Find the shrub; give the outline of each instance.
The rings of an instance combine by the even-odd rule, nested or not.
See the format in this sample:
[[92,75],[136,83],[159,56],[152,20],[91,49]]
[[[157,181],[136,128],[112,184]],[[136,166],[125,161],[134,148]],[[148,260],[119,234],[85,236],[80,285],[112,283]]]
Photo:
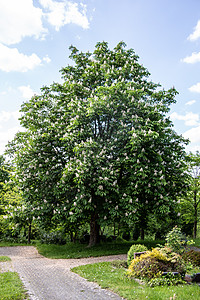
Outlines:
[[111,265],[117,268],[125,268],[126,270],[127,266],[127,261],[125,260],[115,260],[117,261],[113,261],[112,260]]
[[117,243],[123,243],[127,241],[125,240],[121,237],[121,236],[117,236],[116,240],[114,241]]
[[128,266],[129,266],[131,262],[134,258],[134,253],[137,252],[143,252],[148,250],[146,246],[141,244],[135,244],[131,246],[128,252],[127,257],[127,262]]
[[164,276],[156,277],[158,278],[153,278],[151,279],[147,282],[148,286],[152,287],[159,286],[172,286],[180,284],[187,284],[186,281],[183,280],[180,274],[176,275],[175,275],[169,271],[168,274]]
[[176,252],[180,254],[184,252],[185,251],[185,247],[186,245],[190,245],[194,243],[192,240],[188,241],[186,237],[181,231],[181,229],[176,226],[167,234],[166,239],[166,246],[171,248],[174,252]]
[[40,238],[41,243],[50,244],[55,244],[62,245],[66,244],[66,238],[63,232],[58,231],[54,231],[52,232],[43,232],[41,235],[41,240]]
[[194,265],[196,266],[200,266],[200,252],[192,250],[191,250],[189,251],[188,251],[183,254],[183,258],[186,262],[189,261]]
[[163,271],[164,272],[178,272],[182,275],[184,275],[186,270],[186,266],[184,261],[180,255],[176,253],[171,251],[172,250],[166,247],[164,248],[155,248],[151,250],[153,251],[148,251],[140,256],[133,259],[129,267],[128,271],[128,275],[132,277],[140,278],[144,279],[145,278],[148,280],[153,278],[156,277],[160,277]]

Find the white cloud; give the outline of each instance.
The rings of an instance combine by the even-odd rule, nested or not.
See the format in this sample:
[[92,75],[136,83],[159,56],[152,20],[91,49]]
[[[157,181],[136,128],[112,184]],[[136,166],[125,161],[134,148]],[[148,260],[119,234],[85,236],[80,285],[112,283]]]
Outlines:
[[193,52],[191,56],[188,56],[181,60],[186,63],[193,64],[199,62],[200,62],[200,52],[196,53],[198,52]]
[[192,142],[190,143],[200,143],[200,126],[196,127],[195,127],[185,132],[183,135],[185,138],[190,138],[188,139]]
[[0,124],[1,122],[3,123],[7,122],[11,119],[13,118],[14,120],[18,120],[18,119],[20,116],[20,112],[18,111],[13,111],[15,112],[9,111],[0,111]]
[[4,44],[9,45],[18,43],[25,37],[29,36],[33,36],[37,38],[43,37],[48,32],[43,26],[42,21],[43,13],[41,9],[33,6],[33,0],[7,0],[5,1],[1,0],[0,3],[0,42]]
[[190,87],[189,90],[192,92],[200,93],[200,82]]
[[47,62],[45,63],[50,63],[51,61],[51,60],[47,54],[43,59],[43,61]]
[[28,56],[24,54],[19,52],[17,48],[10,48],[2,44],[0,44],[0,70],[7,72],[14,71],[25,72],[33,69],[37,66],[41,64],[41,60],[37,55],[33,53],[32,55]]
[[28,99],[32,99],[30,98],[34,95],[34,91],[31,89],[30,85],[26,86],[22,86],[18,87],[19,90],[22,94],[23,98]]
[[86,15],[86,6],[83,4],[81,4],[82,9],[79,9],[78,5],[77,3],[73,3],[70,1],[59,1],[61,2],[50,0],[39,0],[40,3],[47,12],[44,12],[44,14],[51,25],[54,26],[57,31],[63,26],[70,23],[75,24],[82,27],[82,28],[87,29],[89,28],[89,23],[88,19]]
[[0,131],[0,154],[3,154],[5,150],[5,147],[8,143],[10,141],[14,138],[15,134],[19,131],[22,131],[23,130],[22,127],[18,126],[15,126],[10,128],[5,131],[4,129],[4,131]]
[[197,102],[195,101],[197,100],[190,100],[192,101],[188,101],[185,105],[192,105]]
[[21,114],[19,111],[0,111],[0,154],[3,154],[4,150],[5,152],[5,147],[8,143],[8,141],[10,141],[14,138],[15,134],[19,131],[23,131],[25,129],[20,126],[19,116],[20,118]]
[[179,114],[175,112],[170,115],[170,116],[172,120],[180,120],[184,121],[186,126],[194,126],[199,125],[199,115],[197,114],[193,114],[195,113],[190,112],[185,115],[179,115]]
[[193,41],[198,40],[196,39],[200,38],[200,19],[197,23],[196,27],[194,29],[193,33],[189,35],[188,40]]

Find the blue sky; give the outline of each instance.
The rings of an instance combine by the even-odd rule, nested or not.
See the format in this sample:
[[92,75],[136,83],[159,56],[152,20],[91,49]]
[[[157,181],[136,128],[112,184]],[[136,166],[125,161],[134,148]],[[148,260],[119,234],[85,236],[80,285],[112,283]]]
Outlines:
[[177,132],[190,139],[190,144],[186,151],[200,151],[200,37],[200,0],[194,0],[80,0],[5,0],[0,0],[0,154],[3,154],[6,144],[13,138],[15,133],[20,130],[20,125],[18,120],[20,107],[23,102],[29,100],[33,94],[38,94],[42,86],[49,85],[54,81],[61,81],[59,70],[72,62],[69,58],[69,46],[73,45],[82,51],[93,51],[96,43],[103,40],[108,42],[110,48],[115,47],[118,42],[123,41],[127,44],[127,48],[133,48],[140,58],[139,62],[145,66],[151,74],[150,79],[168,89],[174,86],[178,90],[177,103],[171,107],[171,116]]

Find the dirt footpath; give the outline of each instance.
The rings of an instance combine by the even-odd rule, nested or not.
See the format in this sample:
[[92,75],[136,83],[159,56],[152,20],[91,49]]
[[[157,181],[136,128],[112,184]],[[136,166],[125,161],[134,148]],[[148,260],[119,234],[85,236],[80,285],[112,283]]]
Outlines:
[[3,268],[4,272],[6,269],[17,272],[22,280],[31,300],[112,300],[118,300],[122,298],[108,290],[101,289],[97,284],[89,282],[78,275],[69,270],[73,267],[97,262],[110,261],[120,259],[126,259],[126,255],[120,255],[91,258],[73,259],[48,259],[38,254],[38,252],[36,248],[32,246],[20,246],[16,247],[0,247],[0,256],[8,256],[12,259],[12,263],[8,262],[7,264],[3,263]]

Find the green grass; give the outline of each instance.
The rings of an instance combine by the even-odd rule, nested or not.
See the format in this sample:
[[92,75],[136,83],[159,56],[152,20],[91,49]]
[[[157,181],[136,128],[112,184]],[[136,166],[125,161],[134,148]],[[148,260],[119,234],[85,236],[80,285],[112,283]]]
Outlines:
[[[46,257],[51,258],[61,258],[63,259],[74,258],[95,257],[109,255],[126,254],[133,243],[144,243],[149,248],[154,247],[157,245],[158,241],[137,241],[137,242],[111,243],[104,243],[88,248],[87,245],[83,244],[75,243],[68,243],[65,245],[57,245],[53,244],[49,245],[45,244],[37,243],[37,248],[40,254]],[[160,240],[159,243],[161,242]]]
[[12,261],[11,260],[8,256],[0,256],[0,262]]
[[144,285],[141,285],[133,280],[130,279],[125,276],[125,271],[123,268],[119,268],[115,266],[109,262],[102,262],[104,263],[99,263],[82,266],[73,268],[72,271],[76,273],[90,281],[98,283],[102,288],[106,288],[113,291],[118,294],[122,297],[126,299],[142,300],[146,299],[157,300],[167,300],[171,299],[182,300],[193,300],[200,299],[200,288],[197,284],[188,285],[184,285],[169,287],[157,287],[151,288]]
[[30,246],[30,244],[24,243],[11,242],[5,241],[1,241],[0,243],[0,247],[5,247],[20,246]]
[[0,299],[3,300],[7,299],[12,300],[19,300],[28,299],[28,298],[24,289],[21,281],[17,273],[11,272],[6,272],[4,273],[0,273]]

